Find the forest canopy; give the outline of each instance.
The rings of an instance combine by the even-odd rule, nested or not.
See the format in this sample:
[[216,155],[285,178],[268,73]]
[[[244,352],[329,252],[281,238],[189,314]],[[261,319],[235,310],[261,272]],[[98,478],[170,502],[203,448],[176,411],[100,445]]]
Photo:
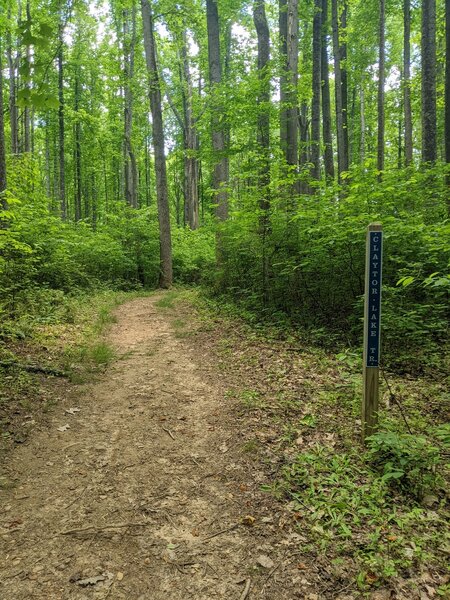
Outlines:
[[104,286],[125,289],[200,283],[214,294],[225,294],[255,318],[303,328],[322,344],[360,344],[362,295],[364,286],[364,236],[368,222],[381,221],[385,232],[383,338],[387,359],[393,366],[437,366],[447,333],[450,147],[449,5],[442,0],[304,0],[229,0],[98,0],[2,0],[0,11],[0,307],[3,335],[9,335],[11,323],[32,306],[38,312],[61,294]]

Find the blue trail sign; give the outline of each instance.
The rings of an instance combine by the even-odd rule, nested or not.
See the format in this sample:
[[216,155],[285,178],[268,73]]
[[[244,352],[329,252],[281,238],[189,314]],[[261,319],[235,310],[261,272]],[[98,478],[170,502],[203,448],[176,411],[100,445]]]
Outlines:
[[367,285],[368,293],[366,311],[367,311],[366,320],[366,341],[367,345],[366,350],[366,367],[378,367],[380,356],[380,337],[381,315],[381,295],[382,273],[382,231],[368,231],[368,271],[365,276],[368,278]]
[[378,424],[379,386],[380,343],[381,321],[381,296],[382,274],[382,226],[378,223],[373,223],[368,226],[366,242],[365,298],[364,313],[364,343],[363,366],[363,390],[362,413],[362,434],[364,440],[375,432]]

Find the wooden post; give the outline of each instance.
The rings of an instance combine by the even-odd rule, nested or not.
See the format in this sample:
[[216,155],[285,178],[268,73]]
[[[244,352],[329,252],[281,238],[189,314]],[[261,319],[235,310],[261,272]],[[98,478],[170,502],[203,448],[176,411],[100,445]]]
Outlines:
[[364,440],[375,432],[378,421],[379,393],[379,371],[380,349],[381,315],[382,256],[382,227],[380,223],[373,223],[368,226],[366,246],[365,289],[364,318],[363,384],[362,421],[362,435]]

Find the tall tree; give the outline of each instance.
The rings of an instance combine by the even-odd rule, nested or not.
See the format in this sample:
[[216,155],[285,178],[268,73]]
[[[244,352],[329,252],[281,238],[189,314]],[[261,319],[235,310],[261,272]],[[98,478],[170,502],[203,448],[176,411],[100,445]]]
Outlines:
[[332,0],[332,21],[333,43],[334,68],[335,80],[335,97],[336,119],[337,140],[338,162],[338,177],[340,181],[342,173],[348,170],[349,165],[348,156],[348,145],[346,142],[346,121],[345,116],[346,112],[345,101],[345,95],[343,95],[342,70],[341,67],[341,50],[339,24],[338,0]]
[[[287,121],[286,144],[286,162],[296,173],[298,162],[298,95],[297,91],[298,81],[298,41],[299,31],[298,8],[298,0],[287,0],[287,91],[286,95],[287,103]],[[294,183],[293,192],[297,190],[297,183]]]
[[58,109],[58,144],[59,166],[59,200],[62,220],[67,220],[67,209],[65,183],[65,110],[64,87],[64,30],[62,14],[60,18],[58,37],[58,52],[57,56],[58,72],[58,100],[59,104]]
[[261,154],[259,173],[259,179],[261,220],[260,221],[262,233],[266,234],[269,224],[270,196],[269,192],[270,174],[270,116],[269,112],[270,92],[270,76],[268,72],[268,65],[270,57],[270,34],[266,16],[264,0],[254,0],[253,9],[253,17],[258,39],[258,76],[259,86],[257,100],[258,107],[257,126],[257,141],[259,150]]
[[[446,44],[445,67],[445,124],[444,128],[445,134],[445,159],[448,165],[450,162],[450,0],[446,0],[445,5],[445,22]],[[450,216],[450,173],[447,177],[447,205],[448,213]]]
[[183,117],[181,120],[181,125],[183,134],[184,150],[184,181],[183,186],[185,205],[185,223],[193,230],[197,229],[199,225],[199,165],[197,156],[198,152],[198,137],[196,120],[193,109],[193,89],[188,50],[188,43],[186,29],[184,29],[181,35],[181,46],[180,50],[181,66],[180,72],[183,108]]
[[413,151],[412,128],[411,92],[411,72],[410,57],[411,53],[410,44],[411,18],[411,11],[410,0],[404,0],[403,7],[404,28],[403,69],[403,98],[404,120],[404,138],[405,160],[406,167],[412,163]]
[[218,87],[222,81],[222,70],[220,46],[220,34],[218,8],[216,0],[206,0],[207,18],[208,48],[209,77],[211,94],[215,97],[215,102],[212,113],[212,143],[214,154],[214,166],[213,183],[215,191],[216,215],[220,220],[225,220],[228,216],[228,197],[227,186],[229,174],[229,163],[226,154],[226,133],[221,122],[224,108],[221,102],[216,102],[219,95]]
[[328,0],[322,0],[322,29],[321,52],[321,69],[322,91],[322,126],[324,149],[324,153],[323,158],[326,178],[334,179],[334,165],[333,154],[332,129],[330,91],[329,74],[328,45]]
[[[17,96],[17,60],[14,54],[13,42],[12,41],[11,27],[8,27],[7,32],[7,54],[9,77],[9,115],[11,139],[11,151],[13,154],[17,154],[19,150],[18,139],[18,111],[16,102]],[[9,6],[8,13],[8,20],[11,24],[12,22],[11,10]]]
[[[24,113],[24,152],[28,153],[31,152],[31,108],[27,104],[24,108],[23,115]],[[31,52],[31,48],[30,44],[26,44],[26,61],[30,67],[31,65],[32,57]],[[27,0],[26,5],[26,17],[28,22],[31,23],[31,13],[30,0]],[[26,81],[25,86],[28,90],[31,86],[29,81]]]
[[422,10],[421,29],[422,35],[421,42],[422,64],[422,162],[432,162],[436,160],[437,156],[436,102],[436,0],[422,0]]
[[320,176],[320,116],[321,78],[321,49],[322,27],[321,10],[322,12],[322,0],[315,0],[314,5],[313,30],[312,73],[312,99],[311,122],[311,161],[312,165],[311,174],[313,178],[318,180]]
[[160,254],[160,271],[159,286],[166,289],[171,286],[173,281],[172,258],[171,236],[166,164],[164,134],[162,113],[161,92],[156,60],[156,50],[155,46],[153,13],[149,0],[141,0],[144,38],[144,45],[149,84],[149,90],[153,129],[153,142],[155,157],[156,185],[159,228]]
[[[6,198],[7,181],[6,162],[6,151],[4,129],[3,90],[3,64],[2,59],[3,49],[1,33],[0,34],[0,208],[7,211],[8,205]],[[0,228],[4,228],[5,224],[0,214]]]
[[287,27],[287,0],[279,0],[279,48],[281,60],[280,85],[280,148],[286,156],[287,138],[287,101],[288,79],[287,46],[287,40],[288,36]]
[[137,196],[138,178],[137,164],[132,142],[133,116],[133,81],[135,66],[136,24],[136,8],[135,1],[133,0],[131,10],[127,9],[123,9],[123,44],[124,66],[124,152],[125,158],[124,163],[125,195],[127,203],[132,207],[137,208],[138,202]]
[[74,203],[75,221],[77,222],[81,220],[82,216],[82,185],[81,162],[81,124],[79,111],[80,107],[80,80],[79,65],[76,65],[75,70],[74,95],[74,110],[75,114],[74,133]]
[[378,97],[377,104],[378,108],[377,112],[378,116],[377,154],[377,168],[379,172],[379,179],[381,179],[384,168],[385,148],[385,144],[384,140],[385,136],[385,0],[380,0],[379,5],[379,54],[378,77]]

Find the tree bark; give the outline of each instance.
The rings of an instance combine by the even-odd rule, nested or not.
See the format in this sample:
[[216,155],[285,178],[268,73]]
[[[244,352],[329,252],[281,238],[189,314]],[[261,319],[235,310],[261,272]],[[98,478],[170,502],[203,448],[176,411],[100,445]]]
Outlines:
[[154,36],[154,25],[152,9],[149,0],[141,0],[144,37],[144,46],[149,82],[149,90],[153,129],[153,141],[155,156],[156,186],[159,227],[160,249],[160,272],[159,285],[163,288],[169,288],[173,282],[171,236],[166,164],[164,135],[162,113],[161,92],[156,60],[156,52]]
[[320,177],[320,111],[321,81],[321,49],[322,27],[321,11],[322,5],[322,0],[315,0],[314,5],[312,55],[312,99],[311,122],[311,161],[312,165],[311,172],[311,176],[318,181]]
[[260,222],[262,231],[267,232],[270,206],[270,196],[268,187],[270,183],[270,118],[269,113],[270,91],[270,83],[269,74],[267,70],[270,57],[270,35],[265,10],[265,5],[264,0],[254,0],[253,11],[253,18],[257,34],[258,42],[258,73],[259,87],[257,99],[258,108],[257,125],[257,143],[261,153],[261,159],[258,180],[259,178],[260,199],[259,206],[262,213]]
[[365,105],[364,82],[362,78],[360,85],[360,162],[363,166],[365,159],[365,132],[366,128],[365,115]]
[[348,0],[343,0],[343,6],[340,18],[340,30],[343,35],[343,39],[339,43],[341,78],[342,108],[343,133],[344,145],[344,152],[346,167],[347,171],[350,165],[349,150],[348,110],[348,79],[346,62],[347,64],[347,20]]
[[[450,163],[450,0],[446,0],[445,5],[445,31],[446,43],[445,66],[445,123],[444,127],[445,141],[445,159],[446,163]],[[447,177],[447,205],[448,215],[450,215],[450,173]]]
[[287,139],[287,75],[288,71],[287,56],[287,0],[279,0],[279,39],[281,63],[280,82],[280,148],[286,157]]
[[[31,109],[29,106],[25,106],[24,111],[24,149],[25,153],[31,152]],[[31,46],[27,44],[26,51],[26,61],[31,65]],[[26,7],[26,12],[27,20],[31,22],[30,0],[27,0]],[[30,88],[30,83],[26,81],[26,88]]]
[[[9,112],[10,122],[11,144],[11,153],[15,155],[19,152],[18,137],[18,111],[16,103],[17,91],[17,78],[16,71],[17,67],[16,60],[14,57],[13,52],[12,38],[10,29],[8,27],[7,38],[7,56],[9,76]],[[11,21],[11,12],[9,8],[8,13],[8,20]]]
[[328,0],[322,0],[322,28],[321,51],[322,109],[322,126],[324,149],[324,153],[323,158],[326,178],[334,179],[334,164],[333,155],[332,132],[331,109],[329,74],[328,49]]
[[193,92],[189,61],[186,30],[184,30],[182,36],[181,52],[182,72],[182,83],[183,113],[184,121],[183,125],[184,147],[184,178],[185,222],[193,231],[199,227],[199,173],[197,153],[198,151],[198,136],[196,126],[196,121],[193,114]]
[[377,104],[378,124],[377,147],[377,161],[378,179],[381,180],[384,169],[384,160],[385,150],[384,146],[385,128],[385,108],[384,103],[385,89],[385,0],[380,0],[379,9],[379,56],[378,79],[378,97]]
[[[4,120],[3,97],[3,69],[2,58],[3,48],[1,35],[0,37],[0,208],[4,211],[8,209],[8,205],[6,197],[7,182],[6,161],[6,151],[4,131]],[[0,216],[0,228],[6,228],[6,223]]]
[[344,105],[342,89],[341,51],[340,49],[339,30],[338,5],[338,0],[332,0],[332,21],[333,43],[334,68],[335,78],[335,97],[336,119],[337,139],[338,161],[338,178],[341,182],[342,173],[348,170],[348,160],[347,145],[345,140],[344,119]]
[[410,0],[404,0],[403,10],[404,24],[404,37],[403,60],[403,98],[404,120],[404,141],[405,165],[408,166],[412,163],[413,151],[412,128],[411,92],[410,53],[410,31],[411,27]]
[[[288,0],[287,9],[287,89],[286,97],[287,101],[287,121],[286,144],[286,162],[296,173],[298,162],[298,111],[297,100],[298,96],[297,92],[298,78],[298,33],[299,29],[298,12],[298,0]],[[294,184],[293,189],[294,194],[298,184]]]
[[74,128],[74,198],[74,203],[75,221],[77,222],[81,220],[82,216],[82,185],[81,162],[81,126],[78,111],[79,111],[80,87],[78,67],[76,67],[75,79],[74,100],[75,123]]
[[262,239],[263,254],[262,259],[262,292],[264,306],[268,304],[268,296],[269,262],[267,256],[266,245],[267,237],[270,231],[270,116],[269,112],[270,94],[270,73],[268,73],[268,65],[270,58],[270,34],[266,16],[264,0],[254,0],[253,9],[253,18],[258,40],[258,78],[259,86],[257,100],[258,107],[257,126],[257,142],[259,151],[261,155],[258,174],[259,202],[260,215],[259,222],[259,228]]
[[[216,217],[223,222],[228,216],[228,193],[226,187],[228,182],[229,172],[229,168],[228,159],[225,155],[226,147],[226,134],[224,126],[220,123],[220,118],[224,111],[223,106],[216,103],[212,113],[212,144],[215,157],[213,180],[215,191]],[[208,50],[209,76],[212,96],[222,81],[222,70],[220,54],[220,35],[218,9],[216,0],[207,0],[206,4],[207,12]]]
[[138,180],[136,157],[133,149],[132,140],[133,116],[133,98],[132,81],[134,76],[136,33],[136,7],[134,1],[131,10],[131,33],[130,30],[130,12],[127,8],[123,10],[123,43],[124,65],[124,76],[125,80],[124,91],[124,150],[125,158],[124,162],[125,196],[127,204],[135,209],[138,206],[137,193],[137,178]]
[[64,109],[65,105],[64,94],[64,72],[63,25],[62,18],[59,27],[59,44],[57,60],[58,62],[58,98],[59,102],[58,113],[58,136],[59,140],[58,144],[59,164],[59,198],[61,217],[64,222],[67,218],[67,209],[65,187],[65,118]]
[[429,163],[436,161],[437,156],[436,106],[436,0],[422,0],[422,37],[421,41],[422,59],[422,162]]

